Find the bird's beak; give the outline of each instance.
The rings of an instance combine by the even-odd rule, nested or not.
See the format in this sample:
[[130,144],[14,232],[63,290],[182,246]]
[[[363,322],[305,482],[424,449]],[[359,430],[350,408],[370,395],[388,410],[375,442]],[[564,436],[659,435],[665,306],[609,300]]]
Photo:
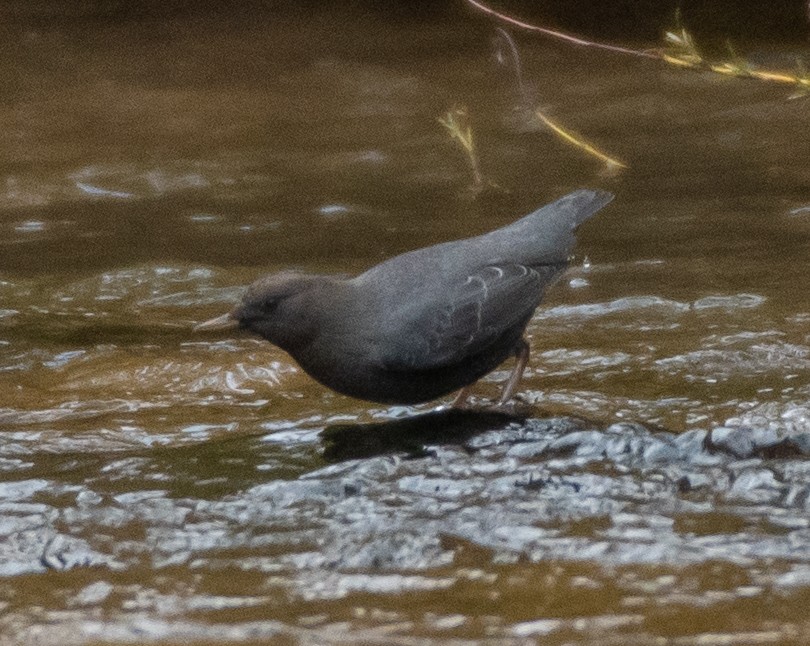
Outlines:
[[193,328],[193,332],[234,329],[239,326],[239,321],[230,313],[225,314],[196,325]]

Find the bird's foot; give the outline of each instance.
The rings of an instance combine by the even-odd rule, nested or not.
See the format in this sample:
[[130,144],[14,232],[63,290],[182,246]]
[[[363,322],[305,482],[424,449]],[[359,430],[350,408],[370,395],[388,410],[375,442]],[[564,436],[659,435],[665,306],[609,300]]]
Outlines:
[[485,410],[496,412],[516,417],[529,417],[536,413],[536,408],[518,396],[505,401],[500,399],[496,402],[485,407]]

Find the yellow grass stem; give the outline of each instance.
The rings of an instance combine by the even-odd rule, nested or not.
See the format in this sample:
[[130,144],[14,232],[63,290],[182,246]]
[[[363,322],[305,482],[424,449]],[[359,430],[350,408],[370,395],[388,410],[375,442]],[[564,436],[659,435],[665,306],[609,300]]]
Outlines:
[[717,63],[711,63],[705,60],[698,50],[691,35],[681,24],[680,12],[676,13],[676,28],[665,32],[664,39],[668,48],[657,50],[641,50],[617,46],[585,39],[580,37],[522,21],[493,9],[480,0],[465,0],[474,8],[497,19],[502,22],[518,28],[538,33],[576,45],[597,48],[623,54],[658,59],[677,67],[692,69],[702,69],[720,74],[763,81],[797,85],[797,90],[789,99],[810,95],[810,76],[801,69],[796,73],[751,69],[745,61],[734,56],[733,60]]
[[796,85],[798,90],[791,98],[806,95],[810,90],[810,79],[799,64],[799,70],[795,73],[755,69],[744,59],[737,54],[729,42],[728,46],[730,55],[728,60],[714,63],[705,60],[698,50],[690,33],[682,26],[680,13],[676,12],[676,29],[665,32],[664,39],[668,45],[668,49],[661,51],[661,59],[672,65],[685,68],[702,69],[723,75]]
[[627,168],[627,165],[601,151],[587,142],[579,136],[567,130],[550,119],[538,109],[535,114],[540,121],[542,122],[561,138],[591,155],[601,160],[611,169],[623,168]]

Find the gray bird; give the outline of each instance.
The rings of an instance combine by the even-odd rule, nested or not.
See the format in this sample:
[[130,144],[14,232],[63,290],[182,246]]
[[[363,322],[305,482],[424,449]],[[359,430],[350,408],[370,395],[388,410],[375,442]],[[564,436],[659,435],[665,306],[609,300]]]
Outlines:
[[505,227],[482,235],[423,248],[391,258],[352,278],[284,272],[264,277],[251,284],[241,302],[232,312],[195,326],[194,331],[240,327],[261,336],[290,354],[306,373],[327,387],[351,397],[389,404],[411,404],[429,401],[462,389],[455,403],[465,400],[467,388],[513,355],[517,362],[501,393],[499,405],[512,398],[529,358],[529,345],[522,336],[547,287],[565,271],[575,241],[574,230],[614,198],[605,191],[577,190]]

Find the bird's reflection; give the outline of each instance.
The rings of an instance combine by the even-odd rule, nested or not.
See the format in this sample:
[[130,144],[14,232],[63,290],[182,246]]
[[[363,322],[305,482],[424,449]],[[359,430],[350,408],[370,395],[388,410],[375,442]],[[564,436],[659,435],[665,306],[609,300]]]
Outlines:
[[512,423],[525,421],[527,415],[500,410],[467,410],[450,408],[387,422],[359,424],[339,424],[326,427],[321,434],[325,459],[332,462],[371,457],[379,455],[404,452],[414,458],[425,454],[424,444],[459,444],[465,442],[475,435],[487,431],[501,429]]

